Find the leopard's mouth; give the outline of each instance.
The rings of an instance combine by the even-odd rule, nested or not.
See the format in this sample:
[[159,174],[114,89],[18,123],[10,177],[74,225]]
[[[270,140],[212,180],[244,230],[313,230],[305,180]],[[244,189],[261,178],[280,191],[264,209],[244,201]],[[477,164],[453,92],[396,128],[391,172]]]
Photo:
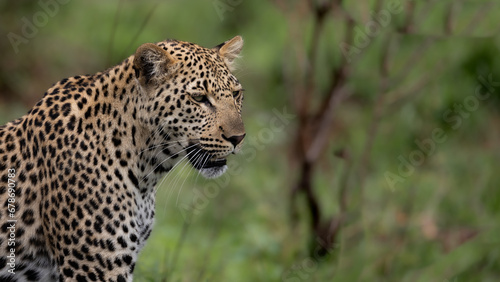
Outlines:
[[215,178],[223,174],[227,169],[227,160],[224,158],[218,158],[202,148],[202,146],[198,143],[196,144],[192,144],[188,147],[187,152],[187,157],[189,161],[193,167],[200,171],[201,174],[207,178]]

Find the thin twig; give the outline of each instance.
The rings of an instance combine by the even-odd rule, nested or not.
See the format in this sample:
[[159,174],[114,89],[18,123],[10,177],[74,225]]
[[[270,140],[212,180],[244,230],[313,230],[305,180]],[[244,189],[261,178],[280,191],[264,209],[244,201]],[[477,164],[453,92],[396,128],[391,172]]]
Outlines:
[[379,65],[380,65],[380,82],[379,89],[376,93],[376,97],[375,106],[372,115],[371,121],[367,129],[367,139],[360,158],[359,165],[359,177],[360,201],[364,203],[364,194],[365,186],[371,153],[376,138],[383,112],[385,100],[385,94],[389,86],[389,56],[392,36],[388,35],[383,48]]
[[[184,221],[179,239],[174,249],[173,250],[173,256],[170,264],[170,270],[169,275],[171,276],[175,271],[176,266],[179,258],[180,253],[188,233],[192,218],[193,214],[194,207],[193,207],[189,210],[189,214],[187,216],[186,220]],[[168,279],[167,280],[168,274],[165,278],[166,282]]]
[[213,230],[211,238],[211,241],[209,245],[210,246],[206,252],[203,261],[205,262],[202,267],[199,271],[198,279],[195,281],[202,281],[202,279],[206,272],[208,268],[208,263],[209,259],[214,252],[212,251],[215,245],[216,240],[217,238],[220,233],[221,227],[217,220],[215,226],[215,230]]
[[485,14],[490,11],[491,11],[491,6],[492,8],[494,1],[489,1],[491,2],[486,3],[482,8],[477,11],[475,15],[467,25],[463,33],[465,35],[472,35],[479,25],[480,21],[486,19]]
[[406,20],[402,28],[401,27],[401,32],[405,33],[409,33],[413,31],[413,25],[415,14],[415,6],[416,4],[412,1],[408,1],[406,6],[407,8],[407,15]]
[[443,23],[444,29],[444,34],[448,36],[452,35],[453,33],[453,14],[454,10],[455,2],[450,2],[447,12],[444,19],[444,25]]
[[437,38],[433,37],[427,37],[425,41],[414,49],[414,51],[410,57],[405,63],[400,65],[404,68],[400,71],[396,72],[397,76],[391,79],[393,85],[399,85],[408,77],[409,73],[414,69],[408,66],[415,66],[418,62],[422,60],[423,54],[429,49],[430,49],[437,40]]
[[388,92],[386,95],[385,111],[384,109],[383,114],[385,116],[392,114],[392,109],[399,109],[402,102],[409,99],[413,97],[417,94],[426,86],[428,86],[431,81],[438,79],[442,69],[444,68],[442,63],[438,63],[435,65],[440,66],[431,74],[423,75],[415,84],[409,87],[405,85],[395,90]]
[[128,53],[130,49],[131,48],[132,48],[134,44],[136,44],[137,39],[139,36],[143,31],[145,27],[152,17],[154,13],[157,9],[157,7],[159,3],[154,3],[147,15],[144,19],[139,28],[132,38],[130,42],[124,50],[124,53],[122,57],[125,57],[125,53]]
[[114,40],[115,38],[116,30],[118,23],[119,16],[121,11],[122,4],[122,0],[120,0],[118,3],[117,9],[115,15],[112,27],[111,32],[108,50],[107,61],[107,65],[111,65],[113,49]]

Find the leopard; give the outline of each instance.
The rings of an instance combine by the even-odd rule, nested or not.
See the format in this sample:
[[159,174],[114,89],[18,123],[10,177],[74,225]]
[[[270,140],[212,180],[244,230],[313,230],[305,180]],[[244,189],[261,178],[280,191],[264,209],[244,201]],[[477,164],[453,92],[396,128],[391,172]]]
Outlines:
[[180,162],[187,163],[206,178],[216,178],[227,171],[227,157],[240,151],[246,134],[242,118],[243,87],[233,73],[243,45],[243,37],[237,36],[212,48],[206,48],[194,43],[170,39],[155,43],[146,43],[139,46],[133,54],[115,66],[93,75],[84,75],[63,79],[50,87],[36,105],[25,115],[0,127],[0,245],[0,281],[104,281],[115,282],[132,281],[138,255],[152,232],[155,215],[155,195],[160,181]]

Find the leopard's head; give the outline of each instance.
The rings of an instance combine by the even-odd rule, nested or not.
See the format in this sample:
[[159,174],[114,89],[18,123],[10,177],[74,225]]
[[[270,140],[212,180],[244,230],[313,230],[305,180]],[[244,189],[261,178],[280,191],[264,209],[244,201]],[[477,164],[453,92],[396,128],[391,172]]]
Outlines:
[[148,146],[158,146],[161,150],[158,158],[167,171],[177,162],[184,157],[207,178],[213,178],[221,175],[227,170],[226,159],[230,154],[239,152],[245,135],[245,131],[241,115],[243,96],[243,89],[240,83],[232,73],[234,59],[238,57],[244,42],[239,35],[211,49],[182,41],[168,40],[155,44],[147,43],[140,46],[134,56],[134,66],[137,80],[142,96],[146,97],[143,109],[143,120],[151,133]]

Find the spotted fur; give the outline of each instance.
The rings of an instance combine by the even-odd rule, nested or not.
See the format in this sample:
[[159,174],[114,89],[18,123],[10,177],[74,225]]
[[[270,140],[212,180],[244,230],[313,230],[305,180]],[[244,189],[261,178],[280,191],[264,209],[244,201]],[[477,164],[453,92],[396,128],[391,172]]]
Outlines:
[[[232,62],[238,56],[243,44],[242,38],[238,36],[214,48],[209,49],[190,43],[170,39],[156,44],[147,43],[139,47],[134,55],[127,58],[119,65],[94,75],[72,77],[56,83],[27,115],[0,127],[0,200],[3,204],[0,213],[0,281],[131,281],[137,257],[151,232],[154,220],[155,188],[159,180],[181,160],[186,159],[206,177],[217,177],[226,171],[226,156],[238,152],[245,134],[241,113],[243,90],[238,80],[230,72]],[[12,247],[8,245],[10,219],[15,219],[15,275],[8,273],[9,266],[7,257]],[[15,212],[12,218],[8,214],[9,178],[15,181]]]

